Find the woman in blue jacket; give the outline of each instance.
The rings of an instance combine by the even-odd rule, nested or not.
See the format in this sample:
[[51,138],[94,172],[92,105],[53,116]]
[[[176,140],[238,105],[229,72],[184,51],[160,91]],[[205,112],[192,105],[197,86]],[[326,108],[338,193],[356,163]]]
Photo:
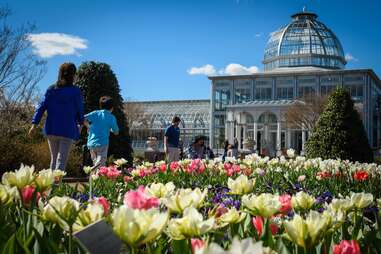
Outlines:
[[42,100],[36,108],[32,121],[32,126],[29,131],[29,134],[32,135],[40,121],[46,110],[47,112],[47,116],[44,128],[44,133],[47,138],[51,155],[50,169],[65,169],[72,142],[79,139],[80,132],[84,119],[84,110],[82,94],[80,89],[73,84],[76,71],[75,65],[71,63],[65,63],[60,66],[58,78],[57,82],[48,88]]

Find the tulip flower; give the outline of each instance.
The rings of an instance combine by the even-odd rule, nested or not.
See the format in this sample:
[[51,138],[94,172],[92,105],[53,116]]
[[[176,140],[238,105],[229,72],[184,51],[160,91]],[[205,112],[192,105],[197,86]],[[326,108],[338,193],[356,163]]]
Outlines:
[[114,161],[114,163],[117,167],[121,167],[126,164],[127,164],[128,161],[123,158],[119,159],[118,159]]
[[31,184],[34,180],[35,176],[34,175],[34,166],[31,166],[31,167],[21,164],[20,168],[14,172],[7,172],[3,174],[2,179],[2,183],[11,187],[15,186],[20,190],[26,186]]
[[45,169],[47,170],[43,170],[39,171],[37,176],[35,180],[35,182],[39,191],[42,192],[46,191],[46,190],[50,189],[54,182],[54,175],[52,170],[50,169]]
[[39,192],[37,192],[35,187],[31,186],[27,185],[29,186],[25,186],[21,191],[22,201],[25,206],[29,207],[32,201],[33,197],[34,194],[37,201],[40,199],[41,195]]
[[103,218],[105,215],[104,209],[102,205],[98,203],[90,203],[86,208],[86,209],[80,211],[78,215],[77,219],[74,225],[74,231],[77,231],[88,225],[93,223]]
[[351,241],[346,240],[342,240],[339,244],[333,246],[333,254],[361,254],[360,248],[358,244],[355,240],[349,240]]
[[208,232],[213,229],[215,220],[212,217],[204,221],[202,215],[198,212],[196,208],[192,207],[187,207],[184,211],[182,218],[171,219],[168,224],[167,233],[172,239],[176,240],[180,240],[200,236]]
[[246,217],[246,213],[238,211],[237,209],[233,207],[234,208],[228,209],[223,213],[218,216],[216,216],[216,220],[218,227],[223,227],[229,224],[235,224],[239,223]]
[[75,200],[68,197],[61,197],[55,196],[49,200],[47,205],[43,208],[42,215],[45,220],[55,223],[59,224],[64,230],[68,231],[71,225],[73,225],[77,217],[80,207],[79,202]]
[[281,206],[280,211],[281,213],[286,214],[292,209],[291,196],[287,194],[282,194],[284,195],[279,196],[279,201],[281,202]]
[[360,171],[356,171],[353,175],[353,178],[357,181],[364,181],[368,179],[369,178],[369,174],[364,170],[358,170]]
[[57,182],[61,181],[61,180],[66,174],[67,173],[61,170],[57,169],[55,170],[53,170],[53,174],[55,182]]
[[157,198],[162,198],[166,197],[174,192],[175,188],[176,188],[172,181],[165,184],[165,185],[161,183],[153,183],[149,185],[149,186],[145,188],[145,191],[148,195],[153,196]]
[[306,193],[302,191],[293,196],[291,200],[292,206],[294,209],[295,210],[308,210],[312,207],[315,202],[315,198]]
[[207,194],[207,190],[206,188],[203,192],[198,188],[197,188],[193,190],[191,189],[181,189],[179,190],[174,194],[164,199],[163,198],[163,202],[172,212],[181,213],[183,212],[185,208],[190,207],[200,208],[202,205]]
[[244,195],[242,198],[242,203],[245,208],[253,215],[257,216],[258,215],[267,218],[269,218],[275,214],[278,213],[282,206],[281,202],[279,200],[279,196],[266,193],[263,193],[258,196],[254,195]]
[[108,203],[107,199],[102,196],[98,198],[97,197],[96,202],[101,205],[102,205],[104,213],[104,216],[107,216],[109,214],[110,206],[109,201]]
[[204,253],[203,252],[206,246],[206,244],[203,240],[194,238],[191,239],[192,254]]
[[350,199],[351,201],[351,206],[354,208],[358,209],[362,209],[367,207],[373,203],[373,195],[370,193],[351,193]]
[[295,156],[295,150],[293,149],[287,149],[286,154],[287,152],[287,157],[292,158],[296,157]]
[[317,244],[319,239],[324,237],[324,235],[329,225],[329,220],[326,215],[323,215],[315,211],[310,211],[305,221],[300,215],[296,214],[291,221],[285,221],[284,224],[287,235],[293,242],[302,247],[307,248],[313,247],[316,243]]
[[15,187],[10,187],[7,185],[0,184],[0,204],[1,206],[5,206],[13,202],[13,200],[17,197],[18,193],[17,188]]
[[142,244],[149,243],[155,240],[161,233],[165,227],[168,221],[169,215],[168,213],[162,213],[155,209],[143,210],[133,209],[124,205],[116,209],[115,209],[111,216],[112,226],[114,231],[118,237],[128,245],[132,247],[136,247]]
[[241,195],[249,193],[253,190],[253,185],[254,187],[255,180],[249,180],[247,176],[245,175],[241,175],[234,180],[231,178],[228,179],[228,188],[230,189],[230,193],[238,195]]
[[135,209],[149,209],[153,207],[157,207],[158,206],[160,202],[158,198],[147,195],[145,191],[145,187],[143,186],[139,186],[138,190],[136,191],[131,190],[126,193],[124,197],[124,204],[128,207]]
[[[254,216],[252,219],[252,223],[254,227],[257,231],[259,237],[261,237],[263,232],[263,218],[259,216]],[[269,228],[270,226],[270,230],[273,236],[277,234],[279,229],[278,225],[274,223],[270,223]]]
[[85,166],[84,165],[83,170],[85,173],[86,174],[90,174],[92,170],[92,167],[90,166]]

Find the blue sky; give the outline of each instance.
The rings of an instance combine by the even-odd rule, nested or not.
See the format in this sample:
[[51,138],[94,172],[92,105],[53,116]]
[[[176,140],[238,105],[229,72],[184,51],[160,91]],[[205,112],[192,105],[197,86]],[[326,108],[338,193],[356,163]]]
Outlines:
[[[233,65],[226,69],[232,63],[242,65],[245,71],[263,70],[262,60],[264,50],[269,33],[290,22],[290,15],[302,10],[303,6],[319,15],[319,19],[335,32],[342,44],[345,52],[351,59],[346,68],[371,68],[381,77],[381,30],[380,26],[381,14],[381,1],[373,0],[314,0],[173,0],[67,0],[63,1],[49,0],[0,0],[1,4],[7,4],[12,10],[13,14],[9,20],[15,26],[32,21],[37,27],[34,38],[38,43],[38,52],[48,63],[48,72],[39,85],[41,92],[56,80],[58,66],[63,62],[68,61],[78,64],[91,60],[105,62],[111,66],[118,78],[123,97],[138,100],[189,99],[205,99],[210,97],[210,83],[205,75],[189,75],[191,68],[211,65],[202,72],[225,70],[228,74],[238,67]],[[201,70],[193,69],[194,73]]]

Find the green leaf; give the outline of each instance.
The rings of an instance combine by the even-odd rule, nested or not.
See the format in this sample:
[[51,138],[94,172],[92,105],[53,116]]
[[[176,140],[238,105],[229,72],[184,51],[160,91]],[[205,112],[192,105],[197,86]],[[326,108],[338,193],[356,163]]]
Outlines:
[[16,238],[15,234],[12,234],[12,235],[8,240],[4,246],[3,250],[2,251],[3,254],[11,254],[16,253]]
[[174,254],[185,254],[190,253],[190,247],[186,239],[182,240],[173,240],[172,243],[172,249]]

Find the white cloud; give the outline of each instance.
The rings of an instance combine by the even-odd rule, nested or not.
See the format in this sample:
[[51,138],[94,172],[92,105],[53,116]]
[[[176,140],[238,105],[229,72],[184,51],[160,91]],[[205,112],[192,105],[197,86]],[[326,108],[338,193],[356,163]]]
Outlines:
[[28,34],[28,40],[32,42],[33,52],[41,57],[46,58],[52,57],[58,55],[80,55],[78,50],[85,49],[87,48],[87,41],[77,36],[67,34],[59,33],[41,33],[37,34]]
[[216,68],[213,65],[209,64],[199,67],[191,67],[191,68],[187,70],[188,74],[193,75],[204,75],[211,76],[219,74],[217,75],[246,75],[254,73],[257,73],[259,69],[258,68],[257,66],[253,66],[247,67],[240,64],[234,63],[230,63],[224,68],[220,69],[217,74]]
[[209,75],[214,75],[216,74],[216,70],[214,66],[209,64],[206,64],[206,65],[199,67],[191,67],[191,68],[187,70],[188,74],[193,75],[206,75],[211,76]]
[[258,38],[262,36],[264,34],[260,33],[256,33],[255,36],[256,37]]
[[223,74],[228,75],[244,75],[248,74],[257,73],[258,71],[258,67],[256,66],[245,67],[245,66],[235,63],[230,63],[232,64],[227,65],[223,71]]
[[348,63],[349,61],[353,61],[357,62],[358,60],[358,59],[354,57],[351,53],[347,53],[345,56],[345,59]]

